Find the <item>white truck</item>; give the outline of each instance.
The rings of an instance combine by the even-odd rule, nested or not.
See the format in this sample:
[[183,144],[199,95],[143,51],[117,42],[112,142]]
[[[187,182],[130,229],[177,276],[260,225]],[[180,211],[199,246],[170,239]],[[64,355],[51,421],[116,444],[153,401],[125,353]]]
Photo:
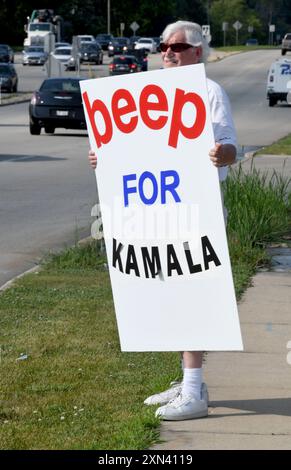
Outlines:
[[24,28],[26,32],[27,36],[24,40],[24,47],[33,46],[44,46],[45,42],[45,37],[50,33],[56,34],[56,29],[57,19],[60,17],[55,17],[53,10],[33,10],[31,17],[28,17],[28,23]]
[[269,101],[269,106],[272,107],[276,105],[278,101],[287,101],[289,104],[289,98],[291,98],[291,59],[282,58],[274,62],[269,69],[267,85],[267,98]]

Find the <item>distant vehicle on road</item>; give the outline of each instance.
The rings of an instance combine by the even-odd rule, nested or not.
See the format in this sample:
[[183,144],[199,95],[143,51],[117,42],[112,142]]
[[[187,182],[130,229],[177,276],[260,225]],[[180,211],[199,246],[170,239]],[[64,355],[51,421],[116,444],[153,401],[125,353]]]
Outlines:
[[142,48],[143,49],[135,49],[130,51],[130,55],[136,56],[135,57],[140,67],[141,71],[147,71],[148,69],[148,52],[146,49]]
[[56,128],[75,129],[86,129],[86,124],[79,83],[83,79],[79,77],[69,78],[59,77],[61,78],[51,78],[44,80],[39,89],[33,95],[29,107],[29,126],[31,135],[40,135],[42,127],[48,133],[54,133]]
[[291,33],[287,33],[283,38],[281,48],[281,54],[284,55],[285,55],[287,51],[291,51]]
[[112,75],[116,75],[134,73],[141,71],[141,69],[135,57],[131,55],[125,55],[123,56],[119,56],[115,57],[111,63],[109,65],[109,74]]
[[247,40],[245,44],[247,46],[258,46],[258,40],[255,38],[251,38]]
[[30,46],[26,48],[23,52],[22,62],[24,66],[29,65],[42,65],[46,62],[48,55],[44,50],[44,48],[40,46]]
[[103,51],[104,50],[108,50],[108,47],[109,43],[113,41],[113,36],[110,34],[101,33],[96,36],[96,40],[101,46]]
[[53,58],[62,63],[66,66],[66,65],[69,61],[72,55],[72,48],[71,46],[69,47],[60,47],[54,50],[55,51],[51,54]]
[[289,91],[291,91],[291,59],[284,58],[276,61],[271,66],[269,70],[268,76],[267,89],[267,98],[269,101],[269,106],[272,107],[276,105],[278,101],[287,101],[287,96]]
[[95,42],[95,39],[93,35],[78,35],[77,37],[80,43],[91,43]]
[[10,63],[0,63],[0,87],[1,91],[5,90],[11,93],[13,92],[17,92],[18,80],[18,76],[16,71],[14,67],[15,66]]
[[14,53],[12,49],[9,45],[5,44],[0,44],[0,62],[9,62],[14,63]]
[[109,43],[108,50],[108,56],[111,57],[115,55],[120,55],[125,54],[128,52],[130,45],[128,38],[122,37],[118,37],[113,39],[113,41]]
[[156,53],[157,51],[157,47],[156,43],[153,38],[145,38],[141,37],[143,38],[138,39],[137,43],[136,41],[135,49],[139,49],[143,48],[147,50],[151,53]]
[[56,49],[60,47],[72,47],[72,44],[71,44],[67,42],[55,42],[54,47]]
[[101,47],[99,43],[95,42],[93,43],[82,43],[80,49],[79,54],[80,52],[80,63],[87,62],[92,63],[92,62],[98,65],[102,64],[103,62],[103,52]]

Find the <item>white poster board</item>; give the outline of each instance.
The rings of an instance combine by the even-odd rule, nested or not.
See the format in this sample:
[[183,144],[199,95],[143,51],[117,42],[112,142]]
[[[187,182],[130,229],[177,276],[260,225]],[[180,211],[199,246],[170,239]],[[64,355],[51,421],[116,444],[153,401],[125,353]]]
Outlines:
[[91,148],[96,152],[98,159],[96,174],[101,207],[105,242],[121,346],[122,351],[242,350],[242,343],[225,230],[217,170],[211,162],[208,154],[214,143],[208,100],[204,66],[199,64],[151,72],[82,81],[81,86]]

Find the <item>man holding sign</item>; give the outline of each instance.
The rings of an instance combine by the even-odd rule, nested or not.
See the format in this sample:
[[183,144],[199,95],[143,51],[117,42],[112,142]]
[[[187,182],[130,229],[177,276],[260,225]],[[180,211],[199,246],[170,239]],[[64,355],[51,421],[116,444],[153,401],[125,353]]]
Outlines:
[[[182,383],[176,383],[169,389],[159,394],[152,396],[145,400],[146,405],[163,405],[157,410],[156,415],[165,420],[181,420],[199,418],[208,415],[208,394],[206,385],[202,380],[202,350],[189,350],[182,353],[183,379]],[[223,89],[216,83],[207,78],[207,87],[212,125],[215,142],[215,146],[208,153],[214,166],[218,168],[219,180],[223,181],[227,175],[228,166],[234,163],[236,159],[236,137],[228,99]],[[201,28],[198,24],[184,21],[179,21],[167,26],[163,33],[161,46],[163,67],[168,68],[178,67],[206,62],[209,49],[207,43],[203,37]],[[168,195],[173,200],[180,202],[179,181],[178,174],[174,172],[170,174],[165,171],[161,173],[161,189],[168,189]],[[179,108],[178,101],[183,99],[176,91],[175,100],[168,145],[173,147],[177,146],[178,134],[178,125],[175,126],[175,117]],[[218,267],[221,263],[208,238],[202,237],[202,248],[214,265]],[[133,184],[136,175],[126,175],[125,186],[125,193],[127,204],[137,188]],[[199,96],[195,94],[195,104],[197,111],[197,127],[199,127],[198,118],[203,121],[203,105],[199,117]],[[97,159],[95,152],[89,151],[89,160],[92,167],[96,169]],[[234,342],[235,346],[228,349],[240,349],[240,332],[237,332],[237,338]],[[188,260],[189,245],[184,242],[185,254]],[[180,132],[186,137],[189,128],[185,126]],[[194,265],[196,272],[202,269],[200,265]],[[117,247],[115,254],[117,259],[120,254]],[[189,324],[184,324],[185,331],[189,328]],[[146,178],[150,178],[151,173],[147,172]],[[174,255],[172,251],[171,259],[173,264]],[[223,349],[223,347],[215,347],[212,349]],[[179,260],[175,258],[177,265]]]

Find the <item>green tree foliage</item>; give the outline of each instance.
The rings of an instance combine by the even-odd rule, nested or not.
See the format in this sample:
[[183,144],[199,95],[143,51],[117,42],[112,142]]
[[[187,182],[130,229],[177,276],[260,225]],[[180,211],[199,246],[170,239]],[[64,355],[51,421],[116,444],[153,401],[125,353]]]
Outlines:
[[[251,36],[258,38],[260,43],[268,43],[269,24],[276,24],[276,34],[282,35],[291,31],[291,0],[134,0],[110,0],[111,6],[111,32],[115,35],[120,35],[120,23],[125,23],[124,35],[129,36],[133,34],[130,25],[134,20],[141,26],[136,34],[159,36],[167,24],[178,19],[186,19],[202,24],[210,22],[213,41],[214,46],[222,44],[223,39],[222,22],[229,22],[229,31],[227,35],[227,42],[233,45],[235,41],[235,31],[232,25],[237,19],[244,25],[238,34],[241,43]],[[55,13],[62,16],[64,23],[64,39],[69,40],[73,34],[82,34],[86,33],[95,35],[98,33],[107,31],[107,6],[108,0],[65,0],[61,1],[53,0],[0,0],[0,42],[8,43],[12,45],[21,45],[25,36],[24,29],[27,16],[31,15],[33,9],[46,8],[54,9]],[[248,26],[254,26],[254,34],[249,34],[247,30]]]
[[228,22],[228,30],[226,34],[226,44],[231,45],[235,44],[236,36],[236,32],[232,25],[238,20],[243,26],[239,31],[239,43],[244,43],[245,41],[250,35],[248,31],[248,26],[252,26],[255,32],[254,37],[256,37],[261,28],[261,22],[256,11],[248,7],[246,1],[242,0],[216,0],[212,2],[210,13],[212,30],[212,35],[214,39],[214,43],[217,45],[221,45],[223,41],[222,22]]

